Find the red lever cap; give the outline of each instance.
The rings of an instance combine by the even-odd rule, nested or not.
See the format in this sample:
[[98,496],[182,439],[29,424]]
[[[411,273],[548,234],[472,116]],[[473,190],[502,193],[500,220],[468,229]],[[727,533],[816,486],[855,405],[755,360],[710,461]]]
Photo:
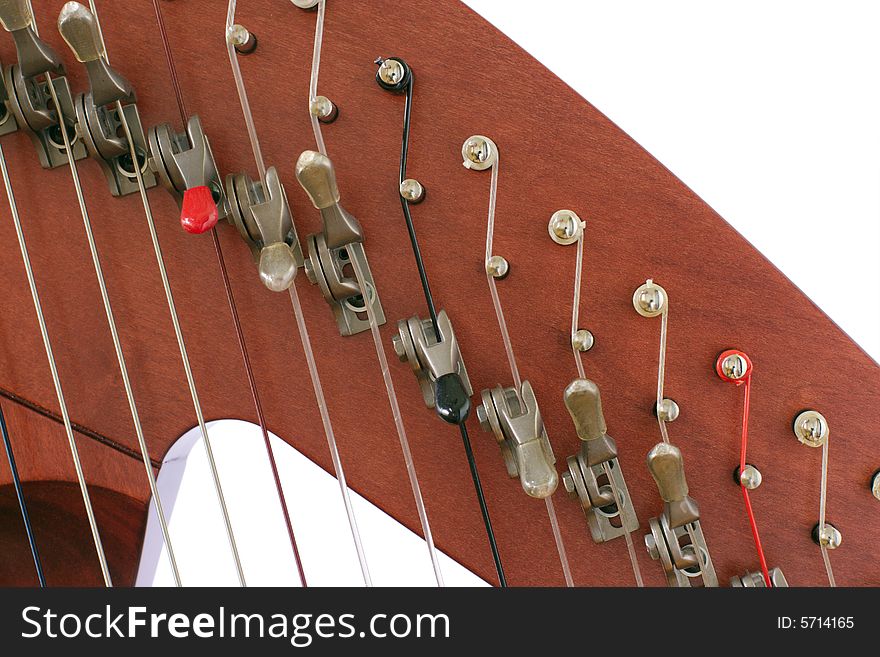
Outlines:
[[206,186],[199,186],[188,189],[184,192],[180,220],[184,230],[193,234],[201,234],[213,228],[218,222],[219,214],[210,189]]

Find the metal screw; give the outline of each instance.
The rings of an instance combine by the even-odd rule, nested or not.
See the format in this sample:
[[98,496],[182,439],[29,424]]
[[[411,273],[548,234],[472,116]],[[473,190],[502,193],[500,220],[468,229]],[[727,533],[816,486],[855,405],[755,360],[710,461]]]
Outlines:
[[572,346],[580,352],[585,352],[590,350],[594,345],[594,336],[589,330],[583,329],[578,329],[572,337]]
[[508,262],[504,257],[496,255],[492,255],[486,263],[486,270],[493,278],[502,279],[508,275],[510,267]]
[[400,186],[400,195],[407,201],[414,204],[420,202],[424,199],[426,191],[423,185],[418,180],[412,179],[405,179]]
[[880,500],[880,470],[874,474],[872,479],[871,488],[872,494],[876,499]]
[[403,340],[399,334],[392,337],[392,345],[396,355],[401,362],[407,362],[407,356],[405,346]]
[[680,408],[674,400],[667,398],[665,398],[658,404],[657,409],[658,418],[664,422],[673,422],[680,416]]
[[750,464],[746,464],[745,468],[739,473],[739,481],[742,486],[749,490],[753,490],[759,487],[762,482],[762,474],[756,467]]

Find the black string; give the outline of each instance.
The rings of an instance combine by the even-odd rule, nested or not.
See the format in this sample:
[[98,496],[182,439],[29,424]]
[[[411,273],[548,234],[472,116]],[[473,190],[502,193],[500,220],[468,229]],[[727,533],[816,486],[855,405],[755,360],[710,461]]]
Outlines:
[[[436,310],[415,230],[409,206],[409,201],[401,195],[399,195],[411,243],[431,321],[438,340],[440,339],[440,333]],[[399,174],[399,186],[406,178],[406,173],[410,131],[414,77],[410,68],[409,81],[406,87],[406,96],[404,114],[404,123]]]
[[495,565],[501,587],[507,587],[507,582],[504,573],[492,525],[480,480],[471,444],[465,423],[459,425],[461,431],[461,435],[477,497],[478,499]]
[[13,482],[19,505],[23,522],[25,527],[40,586],[45,587],[46,583],[32,525],[28,513],[23,490],[6,424],[5,417],[0,406],[0,431],[3,441],[12,476]]
[[[459,424],[462,439],[470,471],[499,581],[501,587],[507,587],[507,583],[498,549],[488,508],[478,472],[474,455],[464,419]],[[408,200],[400,195],[403,212],[425,299],[437,339],[441,337],[436,309],[413,223]],[[399,172],[400,184],[406,179],[406,175],[411,119],[414,77],[410,68],[409,75],[405,90],[405,99],[404,122]]]

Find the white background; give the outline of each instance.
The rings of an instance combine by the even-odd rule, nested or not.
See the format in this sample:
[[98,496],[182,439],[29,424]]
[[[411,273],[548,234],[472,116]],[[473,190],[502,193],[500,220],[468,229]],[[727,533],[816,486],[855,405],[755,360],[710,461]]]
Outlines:
[[[748,0],[720,1],[465,0],[593,103],[700,195],[772,261],[875,359],[880,357],[880,5],[871,1]],[[294,584],[291,560],[259,433],[230,426],[212,430],[220,469],[250,583]],[[361,583],[335,482],[278,441],[276,447],[310,584]],[[200,445],[192,451],[172,521],[172,536],[187,583],[236,583]],[[376,584],[433,582],[423,543],[359,501],[358,517]],[[467,574],[447,563],[443,570],[450,583],[472,583]],[[168,582],[167,564],[159,559],[160,581]],[[344,11],[344,3],[329,2],[328,11]],[[258,508],[272,510],[256,516]]]

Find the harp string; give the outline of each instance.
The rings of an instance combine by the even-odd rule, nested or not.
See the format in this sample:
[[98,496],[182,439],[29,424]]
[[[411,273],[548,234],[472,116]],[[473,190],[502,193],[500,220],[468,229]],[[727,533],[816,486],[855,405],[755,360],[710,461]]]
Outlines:
[[[494,308],[514,383],[517,398],[522,406],[520,394],[522,383],[509,332],[495,279],[488,269],[488,264],[493,255],[493,247],[495,228],[495,220],[497,201],[497,190],[500,167],[500,149],[495,148],[495,160],[491,168],[485,259],[484,268]],[[546,508],[565,581],[568,587],[574,586],[571,570],[551,495],[544,498]]]
[[[304,587],[308,585],[286,498],[281,481],[274,452],[269,435],[264,413],[242,327],[218,234],[216,227],[211,229],[212,240],[238,344],[268,459],[272,473],[275,486],[300,581]],[[183,125],[187,123],[187,110],[178,77],[160,5],[157,0],[152,0],[156,19],[160,32],[163,49],[180,117]]]
[[0,429],[17,499],[28,541],[40,587],[47,587],[35,535],[30,519],[22,484],[18,470],[4,413],[0,405]]
[[[358,558],[365,585],[372,586],[372,580],[353,506],[351,500],[343,466],[318,370],[301,303],[294,281],[288,290],[315,396],[332,461]],[[243,114],[257,167],[264,183],[266,169],[244,82],[233,45],[226,39],[229,58]],[[234,23],[236,0],[230,0],[228,7],[226,28],[228,33]]]
[[[458,424],[462,441],[472,480],[499,582],[501,587],[508,587],[488,507],[478,471],[465,421],[463,421]],[[405,222],[431,322],[436,336],[441,336],[435,304],[430,288],[408,201],[403,195],[399,195]],[[406,85],[403,127],[399,170],[398,191],[406,177],[413,100],[414,74],[410,69],[409,79]]]
[[[572,350],[579,378],[586,378],[582,357],[575,344],[575,335],[580,325],[580,303],[583,272],[583,266],[585,231],[582,230],[577,242],[577,250],[574,279],[572,318],[570,339],[572,346]],[[624,536],[634,577],[638,587],[643,587],[644,584],[631,534],[631,532],[624,530]],[[615,505],[619,509],[623,508],[618,489],[611,475],[611,471],[608,462],[603,462],[603,468],[611,489]],[[663,318],[664,326],[663,333],[665,341],[665,325],[666,314]],[[665,436],[665,426],[661,421],[661,426],[664,430]],[[665,355],[665,342],[663,351]],[[630,504],[634,503],[630,498]]]
[[[365,284],[365,275],[357,258],[351,258],[351,262],[361,295],[365,302],[365,308],[376,353],[405,464],[414,500],[437,584],[441,587],[445,586],[438,553],[434,541],[432,532],[406,430],[382,341],[378,322]],[[326,8],[326,0],[319,0],[317,14],[309,92],[309,108],[317,97],[317,92]],[[327,154],[320,122],[315,112],[309,111],[310,119],[319,153]]]
[[112,586],[110,575],[89,493],[64,396],[50,339],[33,273],[32,267],[23,232],[5,157],[0,146],[0,167],[21,254],[47,358],[72,458],[96,552],[106,586]]

